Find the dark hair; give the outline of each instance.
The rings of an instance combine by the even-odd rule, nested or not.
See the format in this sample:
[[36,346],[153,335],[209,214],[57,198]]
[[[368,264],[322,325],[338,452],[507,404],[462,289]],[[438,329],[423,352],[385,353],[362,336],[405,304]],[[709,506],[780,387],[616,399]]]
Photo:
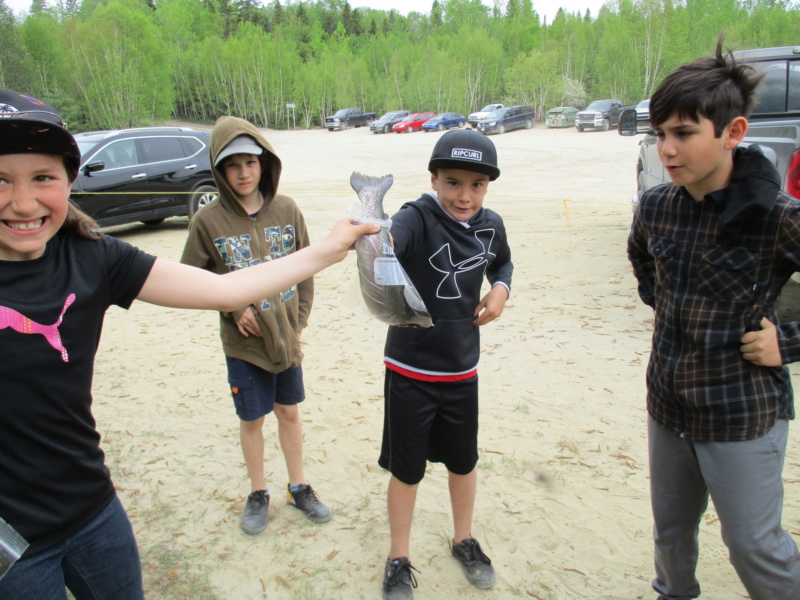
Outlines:
[[[83,212],[68,200],[68,208],[67,215],[63,227],[73,230],[83,237],[90,239],[99,239],[103,236],[99,231],[99,227],[95,221]],[[68,180],[70,184],[77,178],[77,172],[72,162],[64,156],[64,164]]]
[[748,117],[756,105],[755,89],[764,77],[763,73],[758,73],[750,64],[737,64],[731,51],[723,49],[723,36],[719,37],[715,55],[703,57],[681,65],[666,76],[652,95],[649,108],[652,127],[658,127],[674,115],[699,122],[701,116],[712,121],[716,138],[720,137],[726,126],[739,116]]

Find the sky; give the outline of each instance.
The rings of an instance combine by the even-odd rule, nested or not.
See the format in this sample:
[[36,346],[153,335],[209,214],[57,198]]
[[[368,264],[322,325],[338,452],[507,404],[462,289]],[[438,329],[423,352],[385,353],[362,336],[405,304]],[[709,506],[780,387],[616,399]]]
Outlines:
[[[588,7],[595,18],[605,0],[533,0],[533,7],[543,21],[546,16],[546,22],[551,24],[560,6],[569,13],[579,12],[582,16]],[[434,0],[349,0],[352,7],[368,7],[387,11],[393,8],[405,16],[410,12],[429,13]],[[5,4],[15,13],[27,11],[31,4],[30,0],[4,0]],[[493,6],[492,0],[481,0],[488,6]]]
[[[546,16],[547,24],[552,23],[560,7],[569,13],[579,12],[582,16],[588,7],[593,17],[597,16],[601,7],[607,0],[532,0],[534,10],[538,13],[543,22]],[[406,15],[410,12],[430,13],[433,0],[349,0],[352,7],[366,7],[388,11],[393,8],[402,14]],[[488,7],[493,7],[494,3],[492,0],[482,0]],[[445,3],[440,0],[440,4]]]

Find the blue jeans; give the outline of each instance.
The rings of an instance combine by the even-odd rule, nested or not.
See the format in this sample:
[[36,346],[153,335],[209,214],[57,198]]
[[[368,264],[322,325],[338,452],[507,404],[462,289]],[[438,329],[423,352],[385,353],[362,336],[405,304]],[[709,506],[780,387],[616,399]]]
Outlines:
[[139,555],[131,525],[119,500],[116,496],[99,515],[78,531],[61,543],[29,558],[23,558],[14,564],[0,583],[0,598],[19,600],[66,600],[66,587],[70,590],[77,600],[144,600]]

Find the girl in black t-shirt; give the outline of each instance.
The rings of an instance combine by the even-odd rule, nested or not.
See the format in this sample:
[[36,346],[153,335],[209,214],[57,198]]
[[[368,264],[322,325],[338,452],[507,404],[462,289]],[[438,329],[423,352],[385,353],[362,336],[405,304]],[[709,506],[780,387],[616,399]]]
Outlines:
[[131,526],[117,498],[103,456],[91,409],[91,384],[94,359],[106,309],[113,304],[126,308],[136,299],[162,306],[232,311],[284,290],[342,259],[359,235],[374,232],[378,227],[339,221],[325,240],[279,260],[221,275],[153,257],[119,240],[101,235],[93,221],[69,203],[70,189],[81,163],[78,146],[51,105],[9,90],[0,90],[0,458],[0,517],[30,544],[4,576],[0,567],[0,598],[35,600],[65,597],[64,587],[69,588],[77,600],[90,598],[143,599],[139,558]]

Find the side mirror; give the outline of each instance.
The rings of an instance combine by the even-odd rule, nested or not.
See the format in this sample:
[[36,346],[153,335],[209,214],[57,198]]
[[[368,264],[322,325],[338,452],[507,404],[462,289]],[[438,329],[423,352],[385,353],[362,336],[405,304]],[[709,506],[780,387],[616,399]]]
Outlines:
[[627,108],[620,112],[618,123],[618,134],[624,136],[632,136],[638,134],[637,119],[637,114],[635,108]]
[[85,165],[82,172],[88,176],[95,172],[102,171],[105,167],[105,162],[96,162]]

